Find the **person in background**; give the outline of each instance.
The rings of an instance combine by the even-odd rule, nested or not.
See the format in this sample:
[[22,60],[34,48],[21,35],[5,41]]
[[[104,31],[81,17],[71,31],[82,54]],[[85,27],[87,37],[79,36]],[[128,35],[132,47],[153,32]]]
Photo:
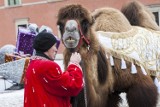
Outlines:
[[71,107],[70,101],[70,97],[73,96],[77,96],[83,87],[83,75],[82,70],[79,64],[81,60],[81,57],[79,53],[74,53],[71,55],[69,64],[66,70],[63,73],[59,65],[55,62],[54,61],[55,56],[57,52],[58,47],[56,47],[57,40],[55,36],[53,34],[45,32],[40,32],[36,37],[33,42],[33,47],[36,51],[36,55],[31,57],[31,59],[30,63],[26,72],[25,80],[24,99],[24,107]]

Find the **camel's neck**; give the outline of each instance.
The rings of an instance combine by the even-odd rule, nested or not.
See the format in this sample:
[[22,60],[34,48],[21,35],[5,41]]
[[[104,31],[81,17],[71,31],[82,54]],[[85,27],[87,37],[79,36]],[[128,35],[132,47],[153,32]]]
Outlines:
[[[108,93],[109,89],[110,86],[108,84],[104,84],[107,83],[105,82],[111,79],[107,76],[112,74],[107,72],[109,68],[106,65],[104,69],[102,66],[102,62],[99,61],[99,56],[98,54],[100,53],[96,52],[98,53],[92,53],[88,54],[88,56],[84,58],[83,57],[82,55],[82,63],[83,61],[82,66],[81,64],[84,74],[84,75],[86,87],[85,87],[87,91],[87,99],[89,107],[104,107],[106,102],[103,102],[103,99],[107,99],[106,98],[105,94]],[[102,70],[102,72],[99,68],[98,70],[98,65]],[[108,63],[107,60],[105,64]],[[101,63],[100,65],[97,63]],[[101,80],[99,79],[100,77],[101,79]],[[99,73],[100,71],[100,75]]]
[[98,105],[96,106],[95,105],[93,102],[99,102],[98,99],[99,99],[96,91],[98,90],[96,90],[98,83],[97,74],[96,70],[97,72],[97,64],[95,60],[97,60],[95,56],[92,56],[92,60],[90,56],[87,56],[89,57],[85,59],[81,59],[84,61],[82,61],[83,63],[81,65],[84,73],[85,87],[87,96],[86,95],[88,105],[89,107],[98,107]]

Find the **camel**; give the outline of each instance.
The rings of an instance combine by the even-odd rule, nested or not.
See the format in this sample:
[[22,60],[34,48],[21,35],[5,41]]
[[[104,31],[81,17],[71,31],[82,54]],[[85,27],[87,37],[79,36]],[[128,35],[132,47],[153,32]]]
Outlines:
[[158,66],[153,70],[157,72],[154,73],[151,73],[152,78],[156,81],[157,78],[155,77],[159,77],[159,74],[157,73],[160,69],[160,28],[157,24],[155,20],[154,14],[148,9],[150,8],[146,8],[148,7],[144,5],[140,2],[136,1],[133,1],[129,2],[127,4],[123,5],[121,10],[122,12],[126,17],[129,21],[131,25],[136,26],[144,27],[145,28],[151,32],[151,35],[156,35],[158,38],[158,43],[153,43],[156,45],[157,57],[153,59],[157,61],[157,64],[155,61],[154,65],[155,64]]
[[[107,39],[111,39],[112,41],[113,42],[107,45],[113,45],[113,49],[119,51],[123,52],[124,54],[128,54],[129,56],[134,57],[136,56],[136,59],[145,64],[150,70],[149,72],[151,76],[154,79],[156,77],[157,73],[160,69],[160,61],[159,57],[160,49],[160,33],[159,31],[155,31],[156,28],[158,28],[155,21],[150,17],[149,18],[149,14],[145,16],[145,14],[143,14],[143,18],[144,16],[146,19],[142,20],[145,22],[141,22],[142,19],[139,18],[138,21],[135,19],[130,20],[130,23],[125,17],[119,10],[111,8],[100,8],[102,9],[97,9],[92,13],[96,21],[95,22],[95,26],[94,28],[97,32],[99,34],[107,37]],[[133,13],[135,12],[130,10],[130,12],[129,13],[134,14],[133,17],[136,16],[138,16],[138,13]],[[149,23],[150,24],[150,28],[151,29],[147,28],[147,24]],[[135,26],[134,24],[138,22],[140,25]],[[130,9],[132,7],[134,7],[129,5]],[[128,8],[126,8],[127,13],[128,12]],[[143,25],[146,26],[144,29]],[[109,15],[112,13],[113,13],[113,15]],[[147,19],[149,20],[147,22],[146,18]],[[127,16],[128,18],[130,14]],[[138,10],[138,7],[137,9],[134,10]],[[132,23],[133,25],[129,24]],[[145,10],[144,8],[143,11]],[[141,13],[143,12],[138,12]],[[147,17],[148,15],[148,19]]]
[[149,9],[150,8],[148,8],[140,2],[138,1],[133,1],[129,2],[122,6],[121,10],[122,12],[126,17],[129,21],[131,25],[136,26],[140,26],[145,28],[154,30],[155,31],[160,31],[160,27],[157,24],[155,20],[155,16],[154,15]]
[[[85,86],[83,91],[81,91],[85,93],[83,95],[79,95],[76,99],[76,103],[77,104],[73,103],[72,107],[118,107],[121,100],[120,93],[125,92],[127,99],[129,107],[156,107],[158,96],[157,89],[150,76],[148,73],[149,70],[139,61],[131,57],[126,55],[121,52],[110,49],[106,44],[101,43],[95,29],[96,19],[94,20],[90,11],[80,5],[72,4],[61,8],[58,13],[58,17],[57,24],[59,26],[62,42],[64,44],[65,48],[63,55],[64,55],[64,60],[65,70],[69,62],[70,57],[73,52],[80,52],[82,59],[81,65],[83,69],[85,82]],[[108,22],[109,26],[110,26],[120,32],[124,32],[130,30],[128,29],[133,27],[125,19],[129,26],[123,27],[124,24],[118,25],[114,25],[114,21]],[[113,18],[118,21],[117,17]],[[108,16],[112,17],[111,14]]]

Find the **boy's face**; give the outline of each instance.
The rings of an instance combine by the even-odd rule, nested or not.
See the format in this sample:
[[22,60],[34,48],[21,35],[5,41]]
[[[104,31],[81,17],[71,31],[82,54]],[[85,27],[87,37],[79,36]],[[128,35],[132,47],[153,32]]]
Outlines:
[[45,53],[50,59],[54,60],[55,56],[57,52],[56,44],[55,44],[46,52]]

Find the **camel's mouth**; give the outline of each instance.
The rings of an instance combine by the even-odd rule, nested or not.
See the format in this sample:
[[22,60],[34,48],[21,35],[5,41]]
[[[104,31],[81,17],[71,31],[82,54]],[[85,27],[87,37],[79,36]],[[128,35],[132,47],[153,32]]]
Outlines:
[[69,37],[65,39],[65,42],[72,44],[76,42],[77,40],[70,36]]
[[71,36],[65,36],[65,34],[63,37],[63,41],[64,45],[68,48],[76,48],[79,42],[79,36],[77,36],[73,37],[73,35]]

